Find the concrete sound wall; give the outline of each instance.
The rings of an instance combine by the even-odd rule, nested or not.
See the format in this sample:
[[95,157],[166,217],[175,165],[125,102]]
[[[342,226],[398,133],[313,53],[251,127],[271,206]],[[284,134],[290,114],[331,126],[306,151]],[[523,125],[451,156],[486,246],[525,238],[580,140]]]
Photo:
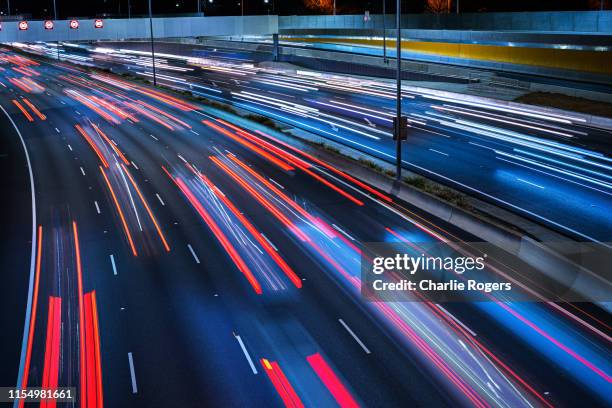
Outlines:
[[[79,20],[79,29],[70,29],[68,20],[55,21],[53,30],[44,30],[43,21],[28,21],[29,28],[25,30],[18,30],[18,22],[2,22],[2,29],[0,33],[0,42],[68,41],[115,40],[146,38],[150,36],[149,18],[133,18],[131,19],[104,19],[104,28],[94,29],[94,19]],[[250,16],[240,17],[230,16],[228,17],[185,17],[153,18],[153,29],[154,37],[159,38],[209,36],[240,35],[269,35],[278,32],[278,16]]]
[[[408,14],[402,16],[402,26],[409,29],[488,30],[500,30],[569,32],[612,33],[612,11],[585,11],[581,12],[535,12],[513,13],[486,13],[436,14]],[[340,15],[334,16],[327,15],[323,16],[279,16],[279,30],[290,29],[343,28],[367,29],[382,28],[383,24],[382,15],[371,15],[369,21],[364,21],[364,15]],[[395,27],[395,16],[387,14],[385,22],[387,28]]]

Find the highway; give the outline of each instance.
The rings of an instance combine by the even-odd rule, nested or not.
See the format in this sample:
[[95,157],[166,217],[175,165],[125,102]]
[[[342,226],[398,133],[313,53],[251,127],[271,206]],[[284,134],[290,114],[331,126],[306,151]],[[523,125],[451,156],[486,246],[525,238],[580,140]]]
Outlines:
[[[579,240],[607,243],[611,240],[612,220],[609,216],[612,206],[612,169],[610,153],[611,131],[586,125],[582,118],[570,115],[543,114],[529,109],[511,109],[502,105],[469,100],[405,86],[403,92],[403,109],[410,121],[409,137],[403,148],[403,164],[406,169],[433,179],[510,210]],[[391,130],[395,94],[393,81],[321,73],[312,71],[280,72],[273,67],[266,68],[257,65],[261,58],[260,54],[218,49],[194,49],[190,46],[181,46],[183,56],[169,53],[177,50],[175,45],[158,44],[158,82],[172,88],[189,90],[206,98],[228,103],[307,131],[388,162],[394,163],[395,148]],[[151,62],[147,43],[130,43],[133,51],[65,44],[61,58],[84,64],[112,68],[117,72],[127,72],[151,79]],[[30,46],[30,51],[55,56],[55,48],[38,45]]]
[[[4,205],[7,230],[15,234],[3,240],[0,265],[11,273],[1,304],[17,316],[3,324],[1,377],[5,386],[76,386],[84,407],[210,406],[501,406],[605,406],[612,403],[609,316],[593,304],[507,303],[496,299],[483,303],[367,302],[360,295],[360,247],[366,242],[424,243],[477,239],[390,197],[281,141],[274,131],[216,117],[206,107],[115,75],[86,72],[71,64],[42,62],[1,48],[0,99],[3,140],[10,161],[2,162],[5,178],[3,186],[15,203]],[[529,284],[529,270],[508,270],[500,263],[498,268]],[[28,180],[34,182],[33,225],[24,221],[30,212]],[[244,92],[241,103],[257,107],[263,98],[251,102]],[[309,123],[321,122],[302,111],[299,116]],[[444,135],[436,147],[449,149]],[[382,125],[362,132],[380,134]],[[382,136],[371,145],[384,148]],[[30,161],[23,156],[22,139]]]

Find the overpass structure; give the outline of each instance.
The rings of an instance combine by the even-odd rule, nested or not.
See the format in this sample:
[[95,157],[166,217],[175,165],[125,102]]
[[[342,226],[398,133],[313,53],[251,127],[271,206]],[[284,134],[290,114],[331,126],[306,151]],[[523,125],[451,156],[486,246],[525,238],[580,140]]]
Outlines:
[[[151,34],[149,18],[132,18],[130,19],[108,19],[102,20],[102,27],[97,28],[95,19],[74,20],[78,22],[78,28],[71,28],[71,20],[63,20],[53,21],[53,29],[45,28],[45,20],[27,21],[27,29],[18,21],[10,21],[2,22],[2,28],[0,32],[0,42],[73,41],[90,41],[138,39],[149,38]],[[243,16],[209,17],[199,16],[197,17],[173,17],[153,18],[153,37],[158,38],[181,38],[215,36],[268,35],[278,33],[278,16]]]
[[[402,15],[402,58],[422,63],[491,70],[609,84],[612,77],[612,66],[609,62],[612,50],[612,11],[592,12],[483,13]],[[202,16],[153,18],[153,36],[158,39],[178,39],[197,42],[204,38],[228,39],[258,43],[270,41],[272,35],[279,34],[285,53],[298,53],[305,58],[347,62],[347,58],[372,60],[381,57],[384,33],[387,39],[388,56],[394,57],[394,16],[369,15],[309,16],[242,16],[210,17]],[[70,28],[70,20],[55,21],[53,29],[45,29],[45,21],[28,21],[28,30],[19,30],[20,21],[4,22],[0,34],[0,42],[70,41],[118,41],[147,39],[151,36],[149,18],[105,19],[101,28],[96,28],[94,19],[79,20],[79,28]]]

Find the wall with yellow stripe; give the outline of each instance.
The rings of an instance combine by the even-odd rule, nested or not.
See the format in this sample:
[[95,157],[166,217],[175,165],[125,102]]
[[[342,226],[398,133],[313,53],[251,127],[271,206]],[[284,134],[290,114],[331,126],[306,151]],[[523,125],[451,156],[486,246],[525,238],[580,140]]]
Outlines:
[[[517,47],[492,45],[414,41],[402,40],[402,51],[443,56],[447,57],[500,62],[506,63],[528,65],[593,73],[612,75],[612,52],[572,50],[568,49]],[[376,46],[383,46],[382,40],[351,38],[282,38],[295,42],[315,42],[319,43]],[[395,49],[396,44],[395,40],[387,40],[387,47]]]

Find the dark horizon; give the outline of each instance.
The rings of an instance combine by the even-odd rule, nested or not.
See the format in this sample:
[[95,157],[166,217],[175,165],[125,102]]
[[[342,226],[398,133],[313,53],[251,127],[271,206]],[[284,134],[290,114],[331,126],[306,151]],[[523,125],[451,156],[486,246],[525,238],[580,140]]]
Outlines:
[[[600,10],[600,0],[572,0],[554,1],[550,0],[535,2],[530,0],[498,1],[492,2],[485,0],[460,0],[460,12],[499,12]],[[127,16],[128,1],[131,5],[131,15],[135,16],[148,14],[148,0],[95,0],[90,2],[77,2],[73,0],[56,0],[58,18],[104,16]],[[267,4],[262,0],[246,0],[244,6],[244,15],[267,14],[291,15],[298,14],[325,14],[306,8],[303,0],[270,0]],[[53,0],[9,0],[11,8],[11,14],[16,15],[20,14],[32,18],[53,18]],[[182,14],[195,13],[197,9],[197,0],[153,0],[153,13],[158,14]],[[240,0],[215,0],[211,3],[207,0],[201,0],[201,11],[208,15],[239,15],[241,11]],[[374,14],[382,12],[382,1],[364,1],[357,5],[351,0],[336,0],[337,14],[361,14],[367,10]],[[427,0],[411,1],[401,0],[404,13],[426,13]],[[390,14],[395,11],[395,0],[387,0],[387,9]],[[7,0],[0,0],[0,10],[4,16],[7,12]],[[609,0],[603,0],[605,9],[609,9]],[[455,0],[451,9],[455,10]]]

